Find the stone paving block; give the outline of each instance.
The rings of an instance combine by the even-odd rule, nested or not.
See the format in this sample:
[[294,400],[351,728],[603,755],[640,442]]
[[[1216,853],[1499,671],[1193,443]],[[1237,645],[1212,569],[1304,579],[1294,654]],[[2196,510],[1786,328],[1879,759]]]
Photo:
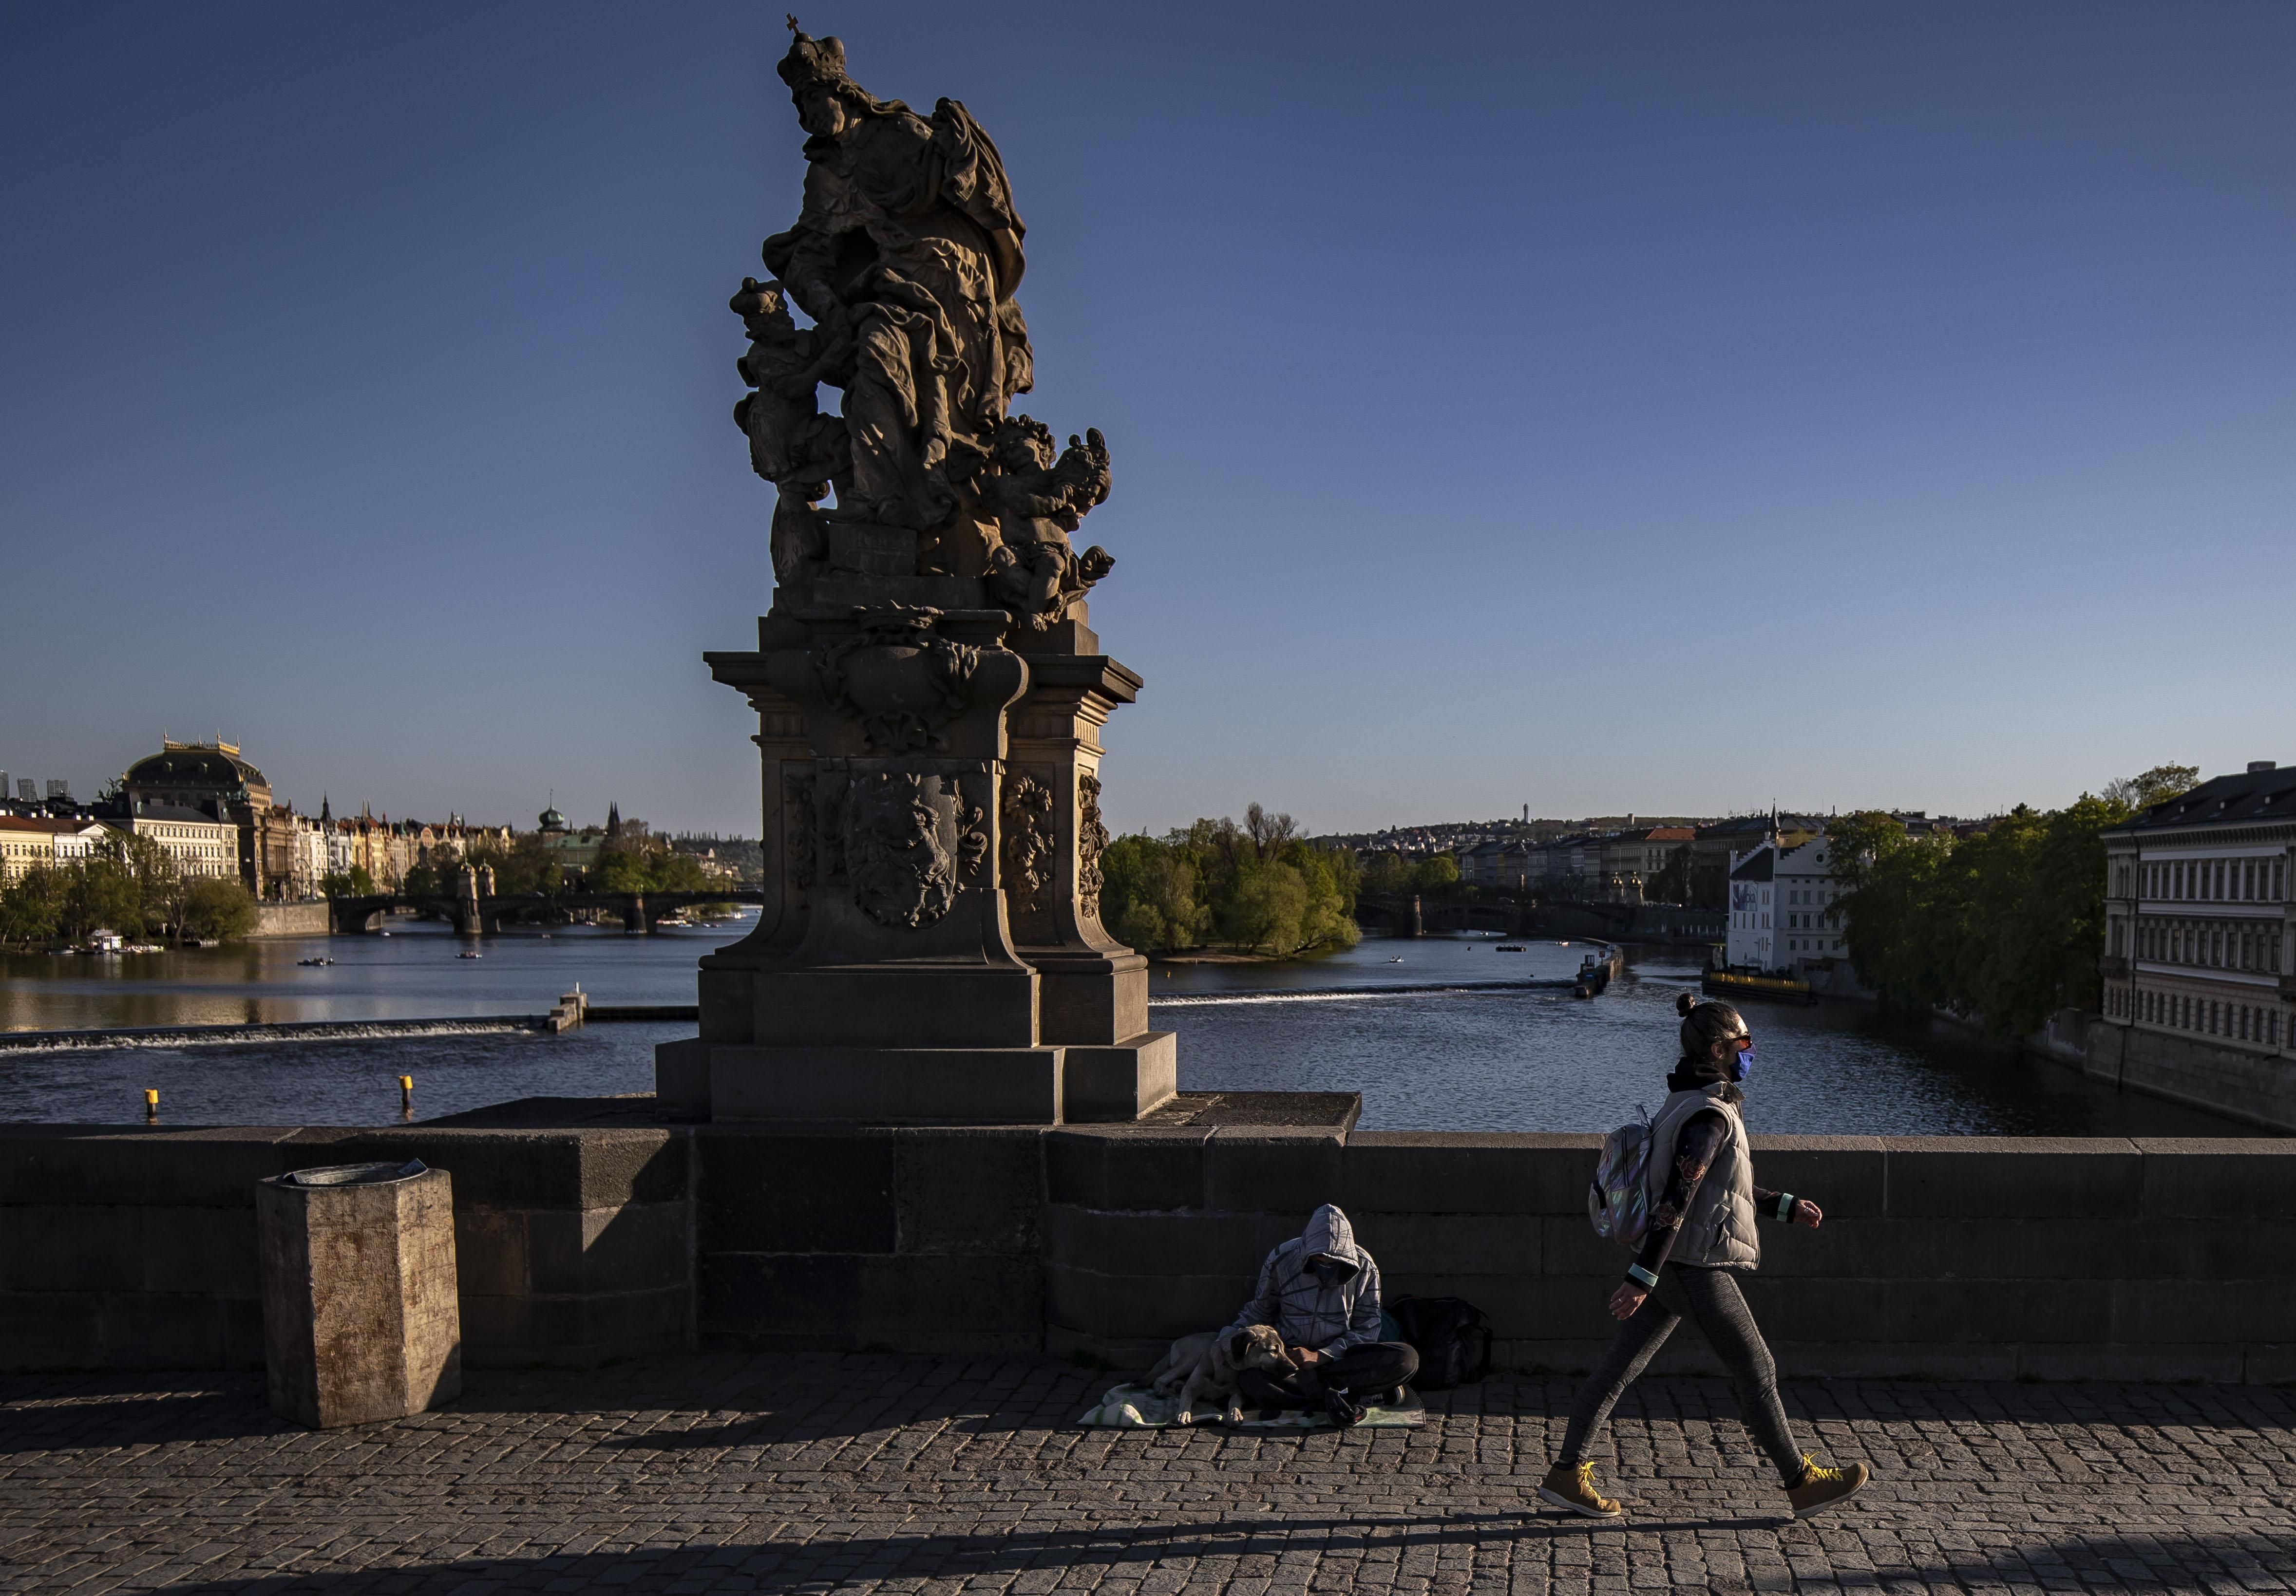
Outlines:
[[1111,1377],[1038,1360],[771,1354],[644,1359],[591,1373],[474,1372],[460,1408],[330,1436],[291,1432],[263,1411],[260,1375],[16,1377],[0,1379],[0,1591],[166,1591],[187,1596],[612,1591],[1221,1592],[1842,1590],[1873,1592],[2270,1591],[2296,1585],[2296,1393],[2256,1387],[1790,1379],[1783,1394],[1805,1449],[1874,1466],[1875,1484],[1831,1517],[1794,1522],[1721,1380],[1648,1377],[1628,1393],[1593,1452],[1601,1481],[1631,1510],[1622,1525],[1575,1519],[1535,1498],[1574,1387],[1569,1379],[1503,1379],[1431,1395],[1424,1429],[1297,1435],[1078,1431],[1070,1423]]

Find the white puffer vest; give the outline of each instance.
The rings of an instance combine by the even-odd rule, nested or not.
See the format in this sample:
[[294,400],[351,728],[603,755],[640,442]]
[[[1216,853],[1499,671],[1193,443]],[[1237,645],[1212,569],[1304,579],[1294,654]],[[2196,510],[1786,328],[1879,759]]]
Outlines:
[[1760,1254],[1751,1161],[1744,1128],[1736,1107],[1721,1097],[1726,1084],[1718,1083],[1701,1091],[1678,1091],[1670,1094],[1652,1123],[1651,1157],[1645,1171],[1645,1190],[1650,1210],[1655,1212],[1673,1173],[1676,1146],[1685,1124],[1694,1115],[1710,1110],[1719,1112],[1727,1122],[1727,1136],[1694,1194],[1669,1260],[1685,1265],[1752,1271],[1759,1266]]

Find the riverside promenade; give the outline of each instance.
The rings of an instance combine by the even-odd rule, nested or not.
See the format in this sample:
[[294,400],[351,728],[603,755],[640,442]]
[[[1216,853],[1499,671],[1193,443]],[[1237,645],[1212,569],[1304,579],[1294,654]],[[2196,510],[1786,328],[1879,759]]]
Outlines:
[[458,1405],[398,1423],[308,1434],[269,1415],[260,1374],[31,1376],[0,1378],[0,1592],[360,1593],[1076,1591],[1165,1592],[1784,1591],[2278,1591],[2296,1589],[2296,1391],[2257,1386],[1788,1381],[1784,1398],[1810,1448],[1874,1467],[1877,1482],[1842,1510],[1804,1525],[1787,1519],[1718,1380],[1647,1379],[1621,1402],[1602,1476],[1635,1511],[1622,1526],[1546,1510],[1534,1491],[1561,1429],[1572,1380],[1506,1376],[1431,1398],[1425,1428],[1282,1436],[1082,1430],[1072,1422],[1111,1378],[1048,1361],[720,1355],[625,1364],[590,1373],[472,1371]]

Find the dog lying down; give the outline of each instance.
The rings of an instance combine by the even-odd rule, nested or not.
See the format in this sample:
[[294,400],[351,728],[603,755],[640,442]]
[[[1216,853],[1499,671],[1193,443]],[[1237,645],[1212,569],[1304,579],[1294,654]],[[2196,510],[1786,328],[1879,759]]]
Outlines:
[[1261,1325],[1184,1336],[1174,1342],[1164,1359],[1147,1375],[1145,1382],[1161,1395],[1179,1392],[1173,1421],[1183,1426],[1193,1423],[1193,1405],[1201,1400],[1224,1402],[1229,1424],[1242,1423],[1237,1377],[1242,1369],[1298,1371],[1299,1365],[1274,1328]]

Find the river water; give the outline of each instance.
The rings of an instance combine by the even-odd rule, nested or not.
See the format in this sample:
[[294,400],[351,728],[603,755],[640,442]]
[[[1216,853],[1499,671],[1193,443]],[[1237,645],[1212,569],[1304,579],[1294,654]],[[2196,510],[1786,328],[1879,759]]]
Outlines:
[[[141,956],[0,958],[0,1030],[422,1018],[443,1022],[423,1033],[336,1040],[0,1049],[0,1120],[142,1124],[144,1089],[160,1091],[162,1125],[381,1125],[400,1120],[399,1075],[414,1076],[417,1118],[531,1095],[590,1095],[651,1091],[653,1044],[692,1033],[691,1023],[597,1023],[557,1037],[480,1027],[485,1017],[539,1013],[578,983],[601,1004],[693,1003],[696,959],[743,928],[692,929],[642,937],[578,929],[487,938],[476,961],[444,928],[405,923],[390,936],[269,942]],[[1177,1032],[1183,1089],[1361,1091],[1365,1129],[1602,1132],[1660,1101],[1675,1050],[1675,994],[1696,984],[1696,954],[1629,949],[1628,973],[1597,1000],[1576,1000],[1568,988],[1586,946],[1469,937],[1366,941],[1347,953],[1289,963],[1159,966],[1152,974],[1152,1025]],[[1883,1019],[1854,1004],[1750,1009],[1759,1048],[1744,1112],[1756,1131],[1794,1134],[2254,1135],[2252,1127],[2095,1083],[1932,1027]]]

